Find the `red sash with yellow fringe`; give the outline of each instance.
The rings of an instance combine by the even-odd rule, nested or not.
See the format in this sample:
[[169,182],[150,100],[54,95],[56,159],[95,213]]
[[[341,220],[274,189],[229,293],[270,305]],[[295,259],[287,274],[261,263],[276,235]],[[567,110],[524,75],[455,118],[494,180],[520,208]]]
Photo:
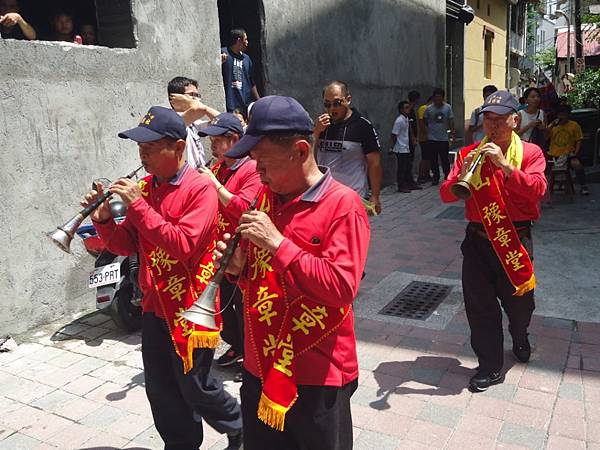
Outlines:
[[[514,295],[521,296],[535,288],[536,281],[531,260],[520,240],[516,229],[508,213],[504,193],[499,186],[492,163],[485,159],[473,176],[471,184],[471,191],[484,228],[491,244],[503,268],[515,290]],[[512,140],[506,156],[507,160],[519,169],[522,159],[522,143],[514,132]],[[475,150],[480,151],[482,146],[488,142],[486,137]],[[462,158],[466,157],[470,150],[466,148],[461,152]]]
[[[351,305],[340,308],[325,306],[305,297],[289,298],[283,276],[274,272],[270,262],[273,254],[250,243],[248,250],[247,271],[247,282],[244,288],[244,308],[248,334],[254,354],[245,357],[256,357],[263,387],[257,413],[258,418],[271,427],[283,432],[286,412],[292,407],[298,396],[296,377],[295,359],[315,346],[342,324],[351,311]],[[264,187],[258,198],[258,209],[266,213],[273,219],[273,195],[268,187]]]
[[[149,270],[162,313],[165,318],[176,353],[183,361],[184,373],[189,372],[193,367],[193,350],[197,348],[214,348],[218,345],[222,321],[220,314],[215,317],[218,329],[214,330],[197,325],[184,319],[182,315],[196,300],[206,287],[216,272],[212,252],[215,246],[214,241],[207,247],[197,267],[190,269],[184,261],[179,261],[168,254],[164,249],[142,241],[142,249],[144,262]],[[148,176],[139,182],[143,197],[148,201],[152,177]],[[218,297],[216,303],[216,311],[220,310]]]

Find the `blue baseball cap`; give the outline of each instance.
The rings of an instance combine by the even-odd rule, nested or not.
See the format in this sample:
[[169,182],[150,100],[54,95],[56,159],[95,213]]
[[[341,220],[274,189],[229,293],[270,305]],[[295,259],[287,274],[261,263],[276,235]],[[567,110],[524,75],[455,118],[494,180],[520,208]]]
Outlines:
[[244,136],[228,151],[225,154],[226,157],[238,159],[247,156],[255,145],[256,146],[264,136],[271,133],[284,132],[286,131],[309,135],[313,132],[314,125],[312,120],[307,112],[298,101],[291,97],[279,96],[268,96],[260,99],[253,104],[250,115],[250,121]]
[[518,112],[519,104],[517,99],[507,90],[500,91],[497,91],[489,95],[486,99],[480,110],[480,114],[486,112],[492,112],[500,115],[504,115]]
[[182,118],[172,109],[159,106],[152,106],[142,119],[137,127],[121,132],[117,135],[121,138],[132,140],[139,143],[152,142],[167,137],[174,139],[181,139],[185,140],[187,136],[187,131],[186,126]]
[[216,118],[215,122],[203,129],[198,131],[198,134],[203,137],[208,136],[219,136],[227,133],[228,132],[233,132],[241,135],[244,133],[242,124],[238,117],[231,113],[221,113]]

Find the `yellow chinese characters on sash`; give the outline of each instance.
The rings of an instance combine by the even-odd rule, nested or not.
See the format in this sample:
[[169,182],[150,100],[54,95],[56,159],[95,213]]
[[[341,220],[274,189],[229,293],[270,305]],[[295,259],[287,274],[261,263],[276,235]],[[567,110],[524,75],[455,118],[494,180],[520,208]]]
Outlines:
[[[503,268],[515,290],[514,295],[520,296],[534,289],[536,282],[532,262],[520,239],[507,210],[504,193],[500,188],[495,176],[495,171],[491,162],[484,160],[474,174],[472,180],[472,194],[484,228],[492,246]],[[506,154],[506,158],[515,168],[520,168],[523,157],[523,147],[520,139],[517,134],[513,132],[512,139]],[[478,146],[477,151],[481,151],[482,146],[488,142],[487,136]],[[463,158],[468,154],[469,150],[466,148],[460,153]]]
[[[202,292],[215,273],[215,268],[212,252],[216,243],[214,242],[206,248],[197,267],[189,268],[187,262],[180,261],[158,246],[150,244],[142,239],[143,260],[149,270],[162,313],[165,318],[176,353],[182,360],[185,374],[193,368],[193,350],[197,348],[215,348],[218,344],[222,321],[220,314],[215,317],[218,329],[214,330],[202,327],[186,320],[182,315],[194,302]],[[151,195],[151,179],[145,179],[142,185],[143,198],[148,202]],[[218,299],[216,309],[220,310]]]
[[[289,298],[283,276],[277,273],[272,266],[272,255],[264,249],[259,248],[251,243],[248,250],[247,271],[247,279],[243,288],[247,334],[257,362],[263,387],[257,413],[259,419],[276,430],[283,431],[286,413],[293,405],[298,395],[296,382],[295,359],[315,346],[342,324],[352,310],[350,305],[341,308],[325,306],[305,297]],[[273,219],[273,194],[267,186],[259,194],[257,205],[259,209],[265,212]]]
[[[217,222],[218,238],[222,238],[223,234],[228,233],[232,236],[235,234],[237,223],[227,219],[223,214],[221,210],[223,209],[221,204],[219,202],[219,209]],[[219,182],[224,186],[233,173],[227,166],[224,162],[217,162],[211,169],[211,170]]]

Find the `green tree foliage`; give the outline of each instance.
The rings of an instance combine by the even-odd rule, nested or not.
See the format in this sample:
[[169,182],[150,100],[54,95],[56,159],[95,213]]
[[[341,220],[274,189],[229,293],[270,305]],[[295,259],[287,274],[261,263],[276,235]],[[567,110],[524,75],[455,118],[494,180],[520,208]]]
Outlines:
[[534,57],[535,66],[539,66],[542,70],[546,71],[553,70],[555,66],[556,60],[556,51],[554,47],[551,47],[537,53]]
[[587,107],[600,107],[600,69],[596,68],[585,69],[584,72],[576,75],[573,82],[574,89],[567,94],[570,103],[574,108]]

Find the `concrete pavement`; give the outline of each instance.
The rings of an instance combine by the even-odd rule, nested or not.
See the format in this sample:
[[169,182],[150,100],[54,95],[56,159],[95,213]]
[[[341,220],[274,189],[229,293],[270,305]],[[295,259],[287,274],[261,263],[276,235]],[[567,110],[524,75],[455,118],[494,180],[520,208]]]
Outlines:
[[[536,268],[539,277],[538,306],[530,329],[535,350],[529,364],[515,363],[506,340],[506,382],[474,396],[464,388],[477,363],[468,344],[469,332],[460,297],[461,260],[458,247],[464,230],[460,205],[441,205],[434,187],[408,194],[398,194],[389,189],[383,193],[384,215],[373,219],[373,234],[366,276],[356,303],[358,348],[361,370],[360,385],[352,400],[356,449],[578,449],[600,450],[600,331],[597,288],[598,234],[597,210],[600,199],[600,185],[591,185],[592,195],[569,204],[558,197],[535,228]],[[95,313],[66,319],[15,339],[21,344],[15,351],[0,354],[0,449],[159,449],[163,445],[155,430],[145,396],[139,334],[122,333],[103,315]],[[449,284],[453,291],[431,317],[423,321],[378,315],[380,308],[412,280]],[[225,449],[226,440],[206,425],[203,449]],[[233,394],[238,395],[239,385],[229,381],[233,373],[217,371]]]

